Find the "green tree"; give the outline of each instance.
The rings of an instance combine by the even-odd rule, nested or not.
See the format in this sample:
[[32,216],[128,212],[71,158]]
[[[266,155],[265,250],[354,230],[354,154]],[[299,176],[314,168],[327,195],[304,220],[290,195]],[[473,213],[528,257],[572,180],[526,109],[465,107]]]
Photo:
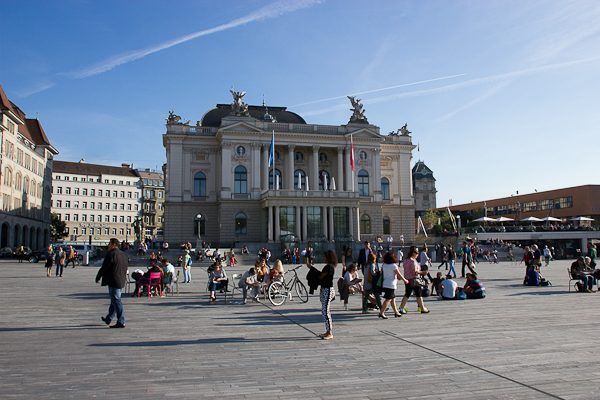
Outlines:
[[58,240],[63,238],[67,236],[68,232],[65,221],[61,221],[57,213],[51,213],[51,236],[53,240]]
[[426,210],[425,214],[422,219],[424,225],[426,229],[431,229],[438,222],[439,214],[434,210],[430,208],[430,209]]

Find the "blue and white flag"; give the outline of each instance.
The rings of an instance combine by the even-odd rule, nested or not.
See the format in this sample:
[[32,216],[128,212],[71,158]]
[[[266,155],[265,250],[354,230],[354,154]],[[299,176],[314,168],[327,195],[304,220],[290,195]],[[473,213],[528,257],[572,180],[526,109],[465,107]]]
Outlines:
[[271,144],[269,153],[268,166],[271,167],[274,163],[274,157],[275,153],[274,146],[274,129],[273,132]]

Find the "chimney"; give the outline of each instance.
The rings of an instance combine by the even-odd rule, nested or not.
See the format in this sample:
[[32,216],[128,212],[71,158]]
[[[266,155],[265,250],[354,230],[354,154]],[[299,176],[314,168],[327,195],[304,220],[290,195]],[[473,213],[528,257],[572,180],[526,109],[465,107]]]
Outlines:
[[130,165],[126,163],[122,163],[122,167],[125,168],[129,168],[130,166]]

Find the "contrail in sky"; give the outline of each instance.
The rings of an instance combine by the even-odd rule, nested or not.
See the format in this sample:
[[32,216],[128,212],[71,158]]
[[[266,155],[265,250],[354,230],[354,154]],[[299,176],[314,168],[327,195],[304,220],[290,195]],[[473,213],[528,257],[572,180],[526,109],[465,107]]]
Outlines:
[[[447,92],[472,86],[503,82],[509,80],[540,73],[569,67],[581,64],[600,60],[600,56],[596,56],[589,58],[527,69],[470,80],[437,88],[401,93],[370,99],[363,100],[364,104],[374,104],[386,101],[409,97],[415,97]],[[303,116],[319,115],[336,110],[346,108],[348,104],[342,104],[315,111],[303,112]]]
[[125,53],[109,58],[98,64],[78,72],[73,72],[63,74],[75,78],[84,78],[96,75],[110,70],[118,66],[144,57],[150,54],[163,50],[199,37],[222,31],[252,22],[272,18],[276,18],[287,13],[293,12],[297,10],[310,7],[315,4],[321,3],[325,0],[304,0],[290,1],[282,0],[266,6],[246,16],[216,27],[200,31],[171,40],[148,48]]
[[361,92],[340,96],[319,100],[298,104],[289,107],[297,107],[305,105],[328,101],[342,98],[346,98],[348,96],[354,96],[359,95],[381,91],[402,87],[414,85],[440,80],[452,78],[467,75],[465,73],[438,78],[437,78],[415,82],[404,84],[392,86],[384,88],[377,89]]

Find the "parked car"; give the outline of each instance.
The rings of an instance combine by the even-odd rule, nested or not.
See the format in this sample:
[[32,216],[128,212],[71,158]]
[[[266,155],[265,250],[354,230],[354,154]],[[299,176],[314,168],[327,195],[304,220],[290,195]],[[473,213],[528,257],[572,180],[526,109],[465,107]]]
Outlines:
[[[27,254],[27,258],[30,263],[36,263],[40,261],[46,261],[47,248],[43,248],[43,249]],[[64,251],[68,251],[68,244],[66,247],[63,243],[58,245],[53,245],[53,249],[55,254],[57,253],[59,248],[62,247]],[[81,263],[82,257],[75,249],[75,255]]]
[[7,247],[5,247],[0,249],[0,258],[10,258],[13,256],[13,252],[11,248]]

